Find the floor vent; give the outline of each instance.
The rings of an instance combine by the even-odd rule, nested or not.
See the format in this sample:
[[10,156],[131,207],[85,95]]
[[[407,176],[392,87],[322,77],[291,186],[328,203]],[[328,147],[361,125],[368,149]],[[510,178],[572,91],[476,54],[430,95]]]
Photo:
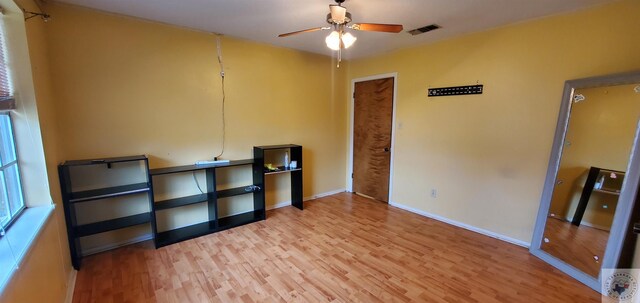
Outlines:
[[425,33],[431,31],[441,28],[442,27],[436,24],[433,24],[429,25],[415,29],[409,31],[407,32],[413,35],[417,35]]

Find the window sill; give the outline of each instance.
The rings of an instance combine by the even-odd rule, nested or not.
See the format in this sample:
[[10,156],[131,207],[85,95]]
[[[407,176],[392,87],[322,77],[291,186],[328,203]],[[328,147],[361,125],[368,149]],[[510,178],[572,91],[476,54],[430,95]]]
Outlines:
[[19,267],[27,254],[50,216],[53,213],[54,205],[45,205],[47,206],[32,207],[25,209],[18,219],[12,225],[10,229],[6,232],[5,236],[0,237],[0,294],[1,294],[15,272]]

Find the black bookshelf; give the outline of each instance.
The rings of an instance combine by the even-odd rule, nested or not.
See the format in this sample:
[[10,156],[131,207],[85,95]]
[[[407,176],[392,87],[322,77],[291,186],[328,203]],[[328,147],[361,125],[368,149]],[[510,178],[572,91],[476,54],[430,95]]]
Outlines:
[[[291,177],[291,191],[292,205],[303,210],[302,173],[302,147],[298,145],[288,144],[286,145],[256,146],[253,150],[254,158],[250,159],[230,161],[226,163],[199,165],[187,165],[150,169],[147,157],[142,155],[121,157],[77,160],[66,161],[58,166],[72,262],[74,268],[79,269],[82,255],[79,238],[138,225],[150,223],[155,247],[157,248],[209,234],[266,219],[264,184],[265,175],[283,173],[288,173]],[[74,191],[72,185],[73,180],[72,167],[90,165],[104,166],[104,169],[118,169],[118,164],[143,160],[146,176],[146,182],[133,183],[79,191]],[[138,194],[146,194],[149,200],[149,212],[141,213],[79,225],[75,205],[79,203]],[[158,176],[193,172],[204,171],[206,178],[206,192],[198,194],[157,201],[154,200],[153,183],[154,177]],[[156,211],[168,210],[206,202],[208,216],[207,221],[157,233]],[[248,165],[252,166],[252,179],[250,184],[234,188],[218,189],[216,182],[216,169]],[[218,217],[218,199],[249,194],[253,195],[253,210],[225,217]],[[297,161],[298,165],[295,169],[281,167],[276,171],[265,171],[264,154],[277,150],[286,150],[290,155],[290,161]]]
[[[302,146],[293,144],[287,144],[283,145],[278,145],[256,146],[253,148],[254,160],[256,163],[255,167],[259,170],[254,172],[254,183],[264,189],[265,174],[266,175],[285,173],[289,173],[291,180],[291,197],[292,205],[297,208],[303,210],[303,172]],[[289,160],[298,162],[295,169],[288,168],[280,165],[276,171],[270,171],[265,168],[265,156],[271,152],[277,152],[280,151],[284,151],[289,153]]]
[[[155,176],[204,171],[206,179],[206,192],[198,194],[159,201],[155,201],[154,206],[155,211],[166,210],[201,203],[207,203],[208,217],[207,221],[179,228],[156,233],[154,237],[154,243],[157,248],[198,237],[230,228],[266,219],[265,213],[264,194],[261,186],[254,183],[239,187],[226,189],[218,189],[216,182],[216,169],[251,165],[253,174],[258,171],[256,162],[252,159],[230,161],[226,163],[199,165],[187,165],[153,169],[149,170],[149,178],[152,182]],[[253,210],[249,212],[219,219],[218,210],[218,199],[252,193],[254,201]]]
[[[572,224],[576,226],[580,226],[582,220],[593,192],[603,193],[618,196],[619,197],[625,175],[625,172],[595,167],[591,167],[589,171],[577,206],[572,219]],[[612,174],[616,175],[616,178],[608,177]]]
[[[147,157],[143,155],[136,156],[75,160],[71,160],[61,163],[58,167],[63,204],[72,264],[75,269],[81,268],[82,250],[80,243],[80,238],[106,232],[143,224],[151,223],[151,230],[155,233],[155,222],[153,208],[152,185],[148,176],[149,167]],[[95,189],[78,191],[74,190],[73,184],[79,176],[75,175],[73,167],[82,166],[98,166],[98,172],[113,169],[120,169],[119,164],[129,162],[143,162],[144,174],[147,178],[146,182],[127,184]],[[84,215],[76,210],[76,205],[82,202],[95,201],[110,198],[114,198],[139,194],[146,194],[149,201],[149,212],[120,217],[84,224],[78,224],[78,219]]]

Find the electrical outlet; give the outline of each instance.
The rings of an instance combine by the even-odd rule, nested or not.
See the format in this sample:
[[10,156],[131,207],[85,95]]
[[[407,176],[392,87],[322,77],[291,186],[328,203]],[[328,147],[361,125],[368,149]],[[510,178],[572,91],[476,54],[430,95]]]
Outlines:
[[437,198],[438,194],[437,189],[432,189],[431,192],[431,197],[433,198]]

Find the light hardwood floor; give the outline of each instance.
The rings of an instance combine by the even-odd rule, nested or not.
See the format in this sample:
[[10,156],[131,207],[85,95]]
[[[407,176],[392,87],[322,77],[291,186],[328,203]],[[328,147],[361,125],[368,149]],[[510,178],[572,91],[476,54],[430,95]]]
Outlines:
[[353,302],[600,302],[599,294],[529,254],[526,249],[404,211],[385,204],[347,193],[343,193],[305,203],[305,211],[287,207],[267,212],[267,220],[172,245],[156,250],[149,241],[85,258],[78,274],[73,302]]
[[[550,241],[546,243],[544,241],[541,246],[543,250],[571,265],[592,276],[597,277],[600,272],[601,263],[606,247],[610,232],[583,225],[576,226],[567,221],[551,217],[548,217],[544,236]],[[597,261],[594,256],[598,257]]]

